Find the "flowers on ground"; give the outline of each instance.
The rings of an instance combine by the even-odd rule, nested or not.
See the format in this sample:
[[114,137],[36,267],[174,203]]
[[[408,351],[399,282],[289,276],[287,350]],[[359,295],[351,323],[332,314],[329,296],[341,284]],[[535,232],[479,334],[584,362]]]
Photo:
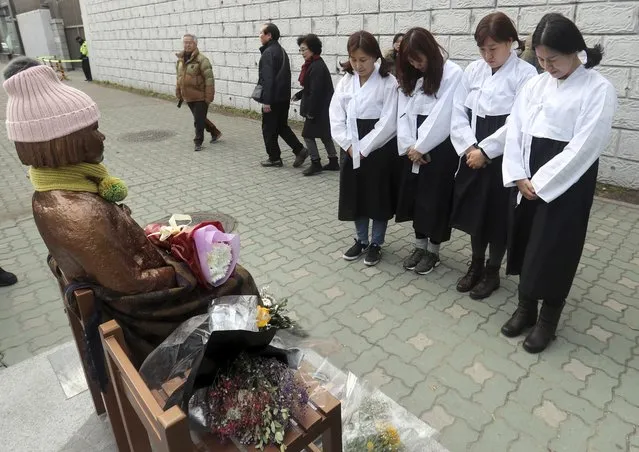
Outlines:
[[406,450],[401,442],[398,431],[394,426],[388,425],[377,425],[375,433],[364,436],[358,436],[346,444],[345,452],[401,452]]
[[243,353],[236,359],[228,370],[220,375],[209,391],[210,427],[211,431],[224,439],[236,438],[243,444],[257,444],[258,448],[262,449],[271,444],[278,446],[283,452],[285,448],[283,443],[286,430],[290,425],[293,412],[300,412],[305,409],[309,397],[306,387],[295,378],[294,371],[275,358],[251,357]]

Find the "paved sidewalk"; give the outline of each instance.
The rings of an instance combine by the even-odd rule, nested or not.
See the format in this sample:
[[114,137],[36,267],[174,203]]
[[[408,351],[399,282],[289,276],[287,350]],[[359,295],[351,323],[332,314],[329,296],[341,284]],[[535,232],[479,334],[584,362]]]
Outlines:
[[[102,112],[101,129],[107,136],[106,162],[112,173],[126,180],[131,191],[127,202],[140,224],[169,214],[197,210],[219,210],[237,217],[242,241],[242,263],[254,274],[259,285],[269,284],[279,295],[288,297],[298,319],[318,340],[318,345],[336,364],[378,384],[384,392],[441,432],[440,442],[452,451],[639,451],[639,209],[596,200],[581,266],[561,322],[558,340],[541,356],[532,356],[521,350],[520,342],[499,336],[499,328],[514,308],[517,278],[503,279],[502,289],[485,302],[475,302],[453,289],[469,258],[469,240],[458,232],[442,249],[442,266],[425,278],[403,271],[400,261],[412,250],[410,225],[391,225],[381,265],[366,269],[362,262],[348,263],[341,259],[341,252],[352,243],[352,225],[336,221],[338,176],[335,172],[305,179],[292,165],[293,155],[287,150],[284,169],[262,169],[257,162],[265,156],[259,121],[214,115],[213,119],[224,134],[223,140],[199,153],[192,152],[192,120],[187,109],[177,110],[175,104],[79,82],[81,75],[73,72],[74,83],[95,98]],[[2,127],[0,145],[0,265],[17,273],[21,283],[11,288],[0,288],[0,351],[4,365],[12,365],[71,338],[56,285],[45,264],[46,252],[31,217],[30,197],[33,190]],[[126,133],[156,130],[170,135],[161,141],[127,142]]]

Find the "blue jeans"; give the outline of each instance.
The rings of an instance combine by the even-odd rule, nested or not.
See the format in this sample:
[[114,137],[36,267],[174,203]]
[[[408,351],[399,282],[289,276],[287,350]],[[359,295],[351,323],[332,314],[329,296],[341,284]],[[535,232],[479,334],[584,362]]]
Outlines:
[[372,235],[371,240],[369,243],[369,218],[362,217],[355,221],[357,235],[357,239],[363,244],[368,245],[371,242],[380,246],[384,244],[388,221],[386,220],[372,220]]

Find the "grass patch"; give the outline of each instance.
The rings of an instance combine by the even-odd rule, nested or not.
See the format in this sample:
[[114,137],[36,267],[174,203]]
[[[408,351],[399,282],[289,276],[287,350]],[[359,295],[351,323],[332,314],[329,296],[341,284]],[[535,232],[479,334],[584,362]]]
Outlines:
[[601,183],[597,183],[596,195],[602,198],[615,200],[639,205],[639,190],[621,187],[613,185]]

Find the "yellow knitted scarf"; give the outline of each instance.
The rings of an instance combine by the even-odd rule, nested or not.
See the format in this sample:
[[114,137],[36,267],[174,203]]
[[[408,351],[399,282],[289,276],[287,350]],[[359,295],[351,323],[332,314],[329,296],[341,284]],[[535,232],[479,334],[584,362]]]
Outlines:
[[110,176],[106,167],[102,164],[82,163],[78,164],[56,168],[39,168],[31,167],[29,171],[30,179],[34,187],[37,192],[43,192],[55,190],[60,190],[95,193],[110,202],[119,202],[125,199],[128,193],[127,186],[120,179]]

